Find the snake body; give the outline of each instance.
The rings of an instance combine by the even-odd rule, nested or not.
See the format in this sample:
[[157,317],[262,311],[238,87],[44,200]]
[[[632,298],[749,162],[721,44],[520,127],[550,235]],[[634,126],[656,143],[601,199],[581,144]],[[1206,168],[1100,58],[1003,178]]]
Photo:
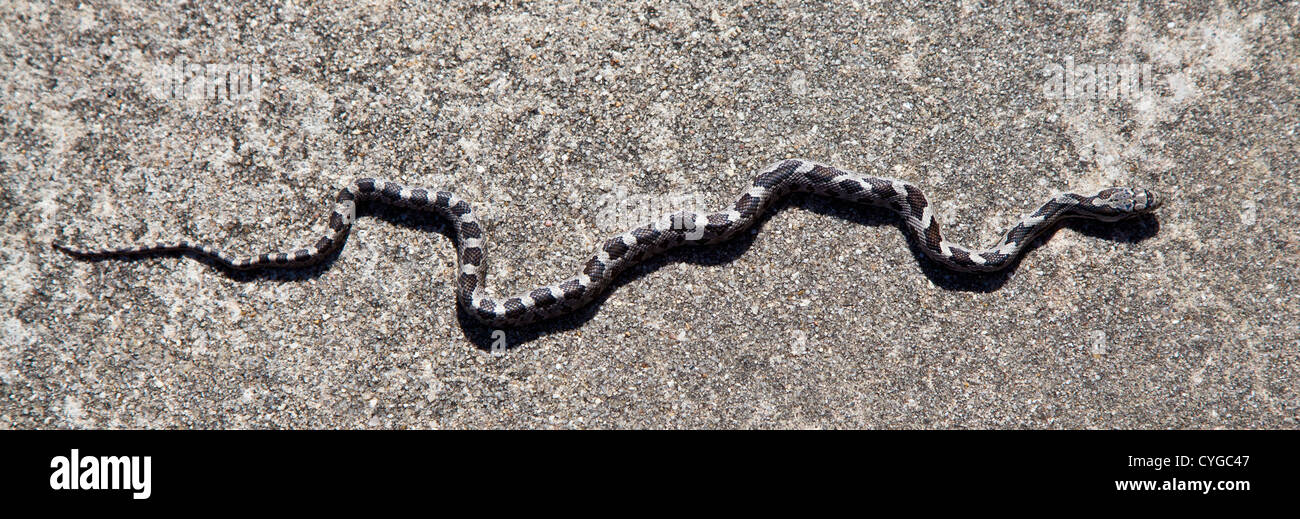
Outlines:
[[518,326],[568,313],[582,306],[607,289],[620,272],[649,257],[687,243],[709,244],[723,241],[749,228],[774,201],[791,192],[808,192],[829,197],[890,208],[902,216],[908,233],[928,256],[951,269],[962,271],[996,271],[1007,267],[1035,236],[1065,217],[1115,221],[1149,212],[1161,204],[1154,194],[1144,188],[1110,187],[1091,194],[1062,193],[1053,197],[1004,233],[998,243],[978,251],[944,240],[933,207],[915,185],[901,180],[862,175],[806,160],[792,159],[778,162],[763,170],[729,210],[709,214],[681,211],[607,239],[574,277],[506,298],[490,297],[485,290],[486,235],[469,202],[449,192],[415,188],[380,179],[360,178],[340,191],[329,219],[329,233],[313,245],[290,252],[275,252],[240,258],[208,245],[185,240],[122,248],[81,249],[53,243],[60,250],[81,259],[117,258],[164,252],[183,252],[205,257],[225,267],[240,270],[316,264],[342,246],[354,223],[358,201],[373,201],[436,213],[452,222],[457,238],[458,269],[455,280],[457,301],[468,314],[493,327]]

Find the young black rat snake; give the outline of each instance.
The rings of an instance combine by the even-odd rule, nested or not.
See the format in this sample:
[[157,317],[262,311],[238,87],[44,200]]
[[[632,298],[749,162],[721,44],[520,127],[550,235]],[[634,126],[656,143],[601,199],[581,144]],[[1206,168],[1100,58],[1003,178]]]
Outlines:
[[607,288],[618,273],[648,257],[686,243],[712,243],[723,241],[750,227],[769,205],[788,192],[809,192],[840,199],[888,207],[902,216],[909,234],[929,257],[950,268],[962,271],[996,271],[1009,265],[1033,237],[1059,220],[1073,217],[1115,222],[1156,209],[1161,202],[1146,189],[1110,187],[1091,194],[1066,193],[1055,196],[1008,230],[994,246],[974,251],[943,239],[933,208],[918,188],[901,180],[860,175],[806,160],[792,159],[773,164],[755,178],[750,188],[728,210],[709,214],[680,211],[606,240],[575,277],[507,298],[489,297],[485,290],[485,234],[468,202],[449,192],[413,188],[380,179],[362,178],[340,191],[329,221],[330,233],[311,246],[289,252],[270,253],[249,257],[235,257],[208,245],[185,240],[114,249],[79,249],[54,243],[55,247],[81,259],[112,258],[173,251],[199,255],[231,269],[302,266],[319,262],[342,245],[355,220],[356,202],[370,200],[437,213],[452,222],[458,238],[457,300],[469,314],[494,327],[516,326],[566,313],[584,305]]

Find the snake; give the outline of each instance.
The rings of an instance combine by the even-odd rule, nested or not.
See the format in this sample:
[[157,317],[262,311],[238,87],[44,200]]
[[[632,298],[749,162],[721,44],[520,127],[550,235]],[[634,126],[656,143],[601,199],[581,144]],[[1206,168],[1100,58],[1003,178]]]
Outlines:
[[1147,213],[1161,206],[1161,199],[1145,188],[1109,187],[1082,194],[1069,192],[1056,194],[1001,235],[997,243],[982,249],[971,249],[944,239],[934,207],[918,187],[904,180],[864,175],[804,159],[786,159],[774,163],[762,170],[728,210],[708,213],[682,209],[605,240],[574,277],[508,297],[490,297],[485,286],[487,237],[471,203],[449,191],[425,189],[376,178],[359,178],[339,191],[328,221],[329,232],[312,245],[287,252],[274,252],[251,256],[236,256],[207,244],[184,239],[128,247],[84,249],[53,242],[53,247],[76,258],[90,260],[133,257],[163,253],[180,253],[208,260],[227,269],[297,268],[318,263],[341,248],[355,222],[358,203],[372,201],[399,207],[436,213],[452,223],[457,251],[457,268],[454,279],[457,302],[467,313],[483,323],[496,328],[520,326],[570,313],[585,305],[604,292],[619,273],[652,256],[682,245],[720,243],[751,227],[770,205],[789,193],[800,192],[886,208],[901,215],[906,233],[930,259],[952,270],[964,272],[995,272],[1009,267],[1035,237],[1062,219],[1077,218],[1113,222]]

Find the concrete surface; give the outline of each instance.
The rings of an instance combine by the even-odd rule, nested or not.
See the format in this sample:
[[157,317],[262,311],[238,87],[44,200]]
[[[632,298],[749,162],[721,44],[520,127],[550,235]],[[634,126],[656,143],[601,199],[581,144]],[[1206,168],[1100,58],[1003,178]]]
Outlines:
[[[172,3],[8,1],[0,5],[0,215],[0,428],[463,428],[467,427],[1052,428],[1295,428],[1300,414],[1298,167],[1300,8],[1296,2],[1113,4],[944,2],[680,4],[666,2],[412,5],[384,2]],[[1114,185],[1149,187],[1169,200],[1153,218],[1113,225],[1065,225],[1007,274],[982,277],[953,275],[917,257],[889,214],[801,196],[769,214],[758,234],[718,248],[685,250],[638,269],[597,307],[555,324],[507,333],[508,353],[492,355],[490,332],[458,318],[452,294],[453,247],[436,217],[370,208],[339,257],[323,268],[233,275],[183,257],[79,263],[49,248],[55,238],[89,246],[188,236],[249,253],[314,242],[335,191],[355,176],[384,176],[418,185],[448,186],[484,207],[491,243],[489,285],[510,292],[569,276],[613,229],[607,209],[613,198],[637,205],[684,193],[716,209],[729,204],[759,168],[785,156],[813,158],[858,171],[905,178],[924,187],[954,240],[979,246],[1054,192]],[[1120,99],[1051,99],[1047,69],[1068,59],[1075,64],[1150,64],[1156,84],[1140,96]],[[168,97],[156,73],[177,62],[256,66],[263,89],[252,100]]]

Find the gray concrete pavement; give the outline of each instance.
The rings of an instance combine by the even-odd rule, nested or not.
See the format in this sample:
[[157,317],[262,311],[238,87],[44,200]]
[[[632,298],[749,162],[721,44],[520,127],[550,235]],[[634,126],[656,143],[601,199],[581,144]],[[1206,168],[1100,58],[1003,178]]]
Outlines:
[[[1298,3],[1184,3],[1142,8],[1065,2],[1028,6],[898,2],[682,4],[660,2],[532,4],[238,3],[183,8],[15,1],[0,7],[0,215],[0,428],[462,428],[466,427],[1081,428],[1296,428],[1300,375],[1297,93]],[[490,331],[459,320],[452,300],[453,247],[438,219],[385,208],[368,209],[335,262],[302,271],[231,275],[182,257],[87,263],[56,253],[48,243],[123,244],[186,236],[247,253],[314,242],[335,190],[361,175],[453,189],[484,207],[490,241],[490,285],[510,292],[568,277],[615,227],[610,203],[638,210],[680,194],[715,209],[730,204],[760,167],[785,156],[813,158],[858,171],[903,178],[924,187],[952,240],[980,246],[1052,193],[1114,185],[1147,186],[1169,200],[1155,217],[1116,225],[1068,225],[1045,240],[1009,273],[985,277],[954,275],[918,258],[888,213],[799,196],[770,214],[757,233],[718,248],[684,250],[637,270],[596,308],[550,325],[507,333],[508,353],[492,355]],[[255,69],[262,90],[247,100],[178,94],[166,75],[180,63]],[[1149,83],[1114,99],[1052,89],[1053,71],[1100,65],[1149,65]]]

